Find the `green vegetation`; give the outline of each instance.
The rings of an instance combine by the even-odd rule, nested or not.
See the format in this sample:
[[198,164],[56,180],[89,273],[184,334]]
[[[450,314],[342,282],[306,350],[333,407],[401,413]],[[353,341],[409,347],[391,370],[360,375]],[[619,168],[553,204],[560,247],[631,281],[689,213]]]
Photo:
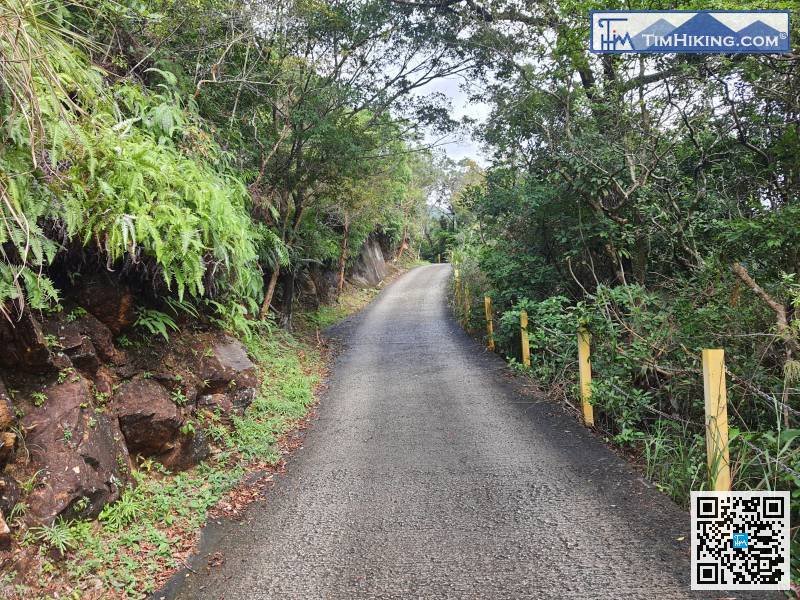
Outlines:
[[[597,427],[610,439],[641,457],[648,476],[684,506],[690,490],[707,486],[704,445],[704,413],[700,350],[724,347],[727,363],[732,467],[735,489],[792,489],[794,518],[800,509],[800,405],[798,357],[800,350],[798,232],[800,228],[798,164],[798,83],[793,75],[796,56],[652,55],[592,56],[587,49],[587,16],[589,9],[712,9],[708,2],[595,2],[582,0],[542,3],[500,1],[447,3],[452,18],[470,19],[474,27],[465,43],[475,45],[474,60],[492,70],[481,96],[492,112],[478,133],[492,156],[483,176],[465,186],[449,185],[426,254],[429,258],[446,246],[472,293],[471,329],[483,331],[482,295],[489,292],[500,315],[496,333],[501,351],[517,364],[519,357],[519,312],[526,309],[530,320],[533,375],[556,396],[576,402],[576,332],[581,323],[592,333],[593,400]],[[797,8],[797,2],[714,3],[713,8]],[[420,4],[420,14],[434,14]]]
[[[296,2],[291,0],[249,4],[230,1],[200,0],[188,11],[183,3],[166,0],[148,3],[9,0],[0,9],[0,84],[0,137],[0,206],[8,226],[0,229],[0,312],[11,318],[26,307],[44,310],[59,302],[61,281],[103,264],[110,270],[122,271],[146,293],[182,303],[185,296],[201,299],[223,319],[233,310],[243,319],[279,306],[282,324],[290,325],[297,279],[314,263],[338,269],[341,277],[369,235],[381,235],[386,247],[405,247],[417,234],[426,199],[420,180],[431,154],[416,145],[417,131],[426,124],[452,125],[436,99],[411,95],[434,78],[463,69],[461,52],[428,41],[435,25],[413,19],[408,10],[384,2]],[[166,313],[142,306],[137,325],[167,338],[175,324]],[[69,314],[72,321],[82,314],[80,307]],[[388,75],[393,65],[402,65],[399,72]]]
[[[39,590],[33,586],[17,591],[22,597],[51,596],[80,597],[100,579],[105,589],[126,597],[140,598],[155,590],[164,572],[181,566],[182,555],[175,548],[191,548],[196,530],[205,523],[209,509],[238,484],[249,468],[275,466],[281,458],[278,445],[280,438],[305,416],[314,399],[313,393],[321,375],[322,361],[315,347],[265,323],[255,327],[248,346],[264,376],[259,394],[242,416],[235,416],[230,424],[224,424],[218,414],[203,412],[198,416],[218,451],[213,458],[190,471],[172,475],[152,459],[143,460],[132,474],[137,485],[125,489],[119,501],[104,506],[98,521],[57,521],[53,526],[30,529],[30,540],[58,550],[67,560],[57,569],[50,563],[44,563],[49,570]],[[23,515],[25,508],[20,507],[11,518]],[[28,486],[31,490],[35,484],[35,475]]]

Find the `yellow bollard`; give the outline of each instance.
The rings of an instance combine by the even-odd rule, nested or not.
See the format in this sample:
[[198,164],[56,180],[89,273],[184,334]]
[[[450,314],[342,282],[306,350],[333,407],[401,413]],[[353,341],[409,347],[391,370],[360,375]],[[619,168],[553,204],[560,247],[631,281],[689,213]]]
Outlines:
[[585,327],[581,326],[578,335],[579,373],[583,417],[585,426],[594,426],[593,411],[593,407],[590,403],[591,393],[591,380],[590,347],[591,335]]
[[488,339],[487,346],[488,350],[493,352],[495,349],[495,344],[493,330],[492,302],[489,296],[485,296],[484,301]]
[[705,406],[706,439],[709,480],[714,491],[731,491],[731,485],[728,428],[726,381],[723,349],[703,349],[702,354]]
[[528,331],[528,316],[526,311],[522,310],[520,314],[521,346],[522,346],[522,362],[525,367],[531,367]]

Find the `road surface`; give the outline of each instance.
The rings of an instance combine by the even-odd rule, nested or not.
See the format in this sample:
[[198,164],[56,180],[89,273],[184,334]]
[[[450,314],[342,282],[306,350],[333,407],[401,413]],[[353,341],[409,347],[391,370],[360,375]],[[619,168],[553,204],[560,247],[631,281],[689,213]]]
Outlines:
[[368,308],[331,331],[346,346],[334,365],[329,387],[303,446],[289,460],[288,471],[249,512],[243,523],[208,532],[201,552],[221,552],[225,563],[209,570],[202,554],[195,563],[196,574],[184,571],[163,595],[184,599],[254,600],[268,598],[533,598],[630,599],[716,597],[712,592],[696,596],[689,593],[689,517],[554,402],[519,394],[499,357],[485,353],[452,319],[445,299],[450,266],[432,265],[413,270],[389,286]]

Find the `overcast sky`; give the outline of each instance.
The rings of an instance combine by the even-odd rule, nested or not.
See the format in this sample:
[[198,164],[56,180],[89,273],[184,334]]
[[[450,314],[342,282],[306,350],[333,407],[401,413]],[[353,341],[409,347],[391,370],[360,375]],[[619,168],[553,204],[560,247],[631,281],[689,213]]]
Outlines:
[[[452,117],[457,120],[467,116],[483,122],[488,117],[489,108],[486,104],[470,102],[468,96],[461,88],[464,80],[460,77],[451,77],[437,80],[419,89],[420,94],[440,92],[449,98],[452,106]],[[438,143],[438,147],[444,150],[450,158],[456,161],[466,158],[471,158],[485,167],[489,163],[480,147],[470,136],[467,131],[462,134],[453,134],[443,139],[436,135],[428,135],[426,139],[428,143]]]

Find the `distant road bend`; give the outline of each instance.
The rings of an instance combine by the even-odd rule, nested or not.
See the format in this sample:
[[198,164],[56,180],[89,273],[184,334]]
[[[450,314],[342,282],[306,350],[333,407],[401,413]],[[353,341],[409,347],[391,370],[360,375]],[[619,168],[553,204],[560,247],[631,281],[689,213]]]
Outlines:
[[181,599],[248,600],[271,598],[565,598],[630,600],[718,597],[689,592],[689,517],[553,402],[520,395],[503,375],[503,361],[483,351],[452,319],[445,299],[450,266],[434,265],[414,269],[391,285],[367,309],[332,330],[347,348],[336,361],[329,386],[304,445],[289,460],[289,472],[268,491],[266,501],[251,508],[243,524],[230,525],[207,552],[221,552],[225,563],[209,570],[202,555],[195,571],[167,594]]

